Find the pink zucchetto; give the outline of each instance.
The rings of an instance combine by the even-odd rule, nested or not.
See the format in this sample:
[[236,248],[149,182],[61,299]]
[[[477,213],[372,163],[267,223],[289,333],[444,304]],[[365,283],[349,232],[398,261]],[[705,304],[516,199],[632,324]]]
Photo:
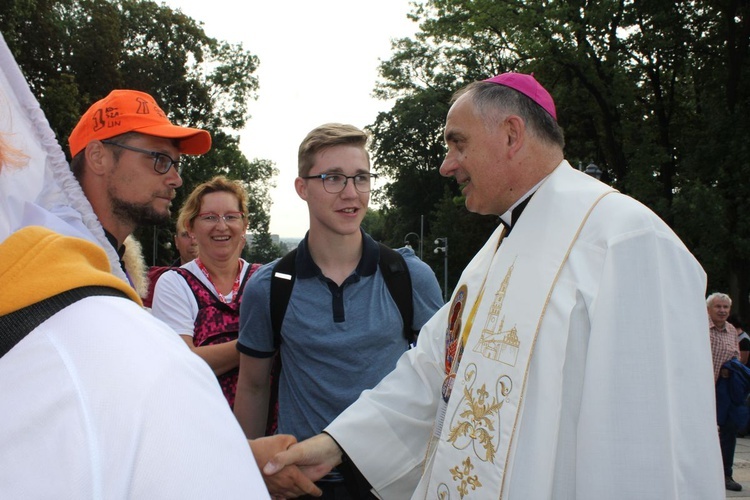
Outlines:
[[555,104],[549,92],[531,75],[519,73],[504,73],[485,80],[484,81],[509,87],[527,96],[549,113],[557,121]]

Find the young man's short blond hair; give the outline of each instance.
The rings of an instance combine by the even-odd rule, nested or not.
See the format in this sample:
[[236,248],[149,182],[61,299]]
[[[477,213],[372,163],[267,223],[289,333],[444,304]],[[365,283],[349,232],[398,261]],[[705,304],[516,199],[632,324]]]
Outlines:
[[336,123],[328,123],[317,127],[307,134],[307,135],[300,145],[298,153],[298,175],[301,177],[307,176],[315,163],[317,153],[334,146],[343,145],[350,145],[362,148],[366,155],[368,166],[370,165],[370,158],[366,148],[368,144],[369,136],[366,132],[352,125]]

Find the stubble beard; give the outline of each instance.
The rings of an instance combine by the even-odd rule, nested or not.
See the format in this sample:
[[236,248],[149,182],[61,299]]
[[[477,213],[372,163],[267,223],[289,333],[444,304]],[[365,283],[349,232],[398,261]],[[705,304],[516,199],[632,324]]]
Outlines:
[[139,204],[125,201],[112,196],[112,210],[114,215],[119,219],[124,222],[138,226],[159,225],[165,225],[171,222],[169,209],[162,213],[156,210],[148,203],[143,203]]

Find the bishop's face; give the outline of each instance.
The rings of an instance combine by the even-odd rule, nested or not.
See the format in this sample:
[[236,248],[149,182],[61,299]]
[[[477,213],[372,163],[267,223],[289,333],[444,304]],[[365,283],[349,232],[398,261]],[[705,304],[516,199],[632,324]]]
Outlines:
[[508,130],[504,119],[492,124],[482,117],[476,109],[470,95],[466,94],[460,97],[452,106],[447,116],[444,135],[448,151],[440,170],[441,175],[454,177],[459,184],[466,199],[467,209],[474,213],[501,215],[515,202],[519,194],[512,189],[513,181],[513,173],[508,161]]

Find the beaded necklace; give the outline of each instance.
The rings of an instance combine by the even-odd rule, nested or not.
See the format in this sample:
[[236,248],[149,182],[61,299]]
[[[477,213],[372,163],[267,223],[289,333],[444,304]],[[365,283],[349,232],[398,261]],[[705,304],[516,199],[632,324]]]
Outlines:
[[[214,288],[217,294],[219,299],[224,303],[228,303],[225,297],[219,290],[211,278],[209,273],[207,269],[200,259],[199,257],[194,260],[204,275]],[[238,271],[236,276],[234,282],[232,289],[229,295],[231,294],[232,298],[230,302],[232,302],[236,299],[240,284],[240,277],[242,272],[243,266],[243,261],[240,259],[238,259]]]

